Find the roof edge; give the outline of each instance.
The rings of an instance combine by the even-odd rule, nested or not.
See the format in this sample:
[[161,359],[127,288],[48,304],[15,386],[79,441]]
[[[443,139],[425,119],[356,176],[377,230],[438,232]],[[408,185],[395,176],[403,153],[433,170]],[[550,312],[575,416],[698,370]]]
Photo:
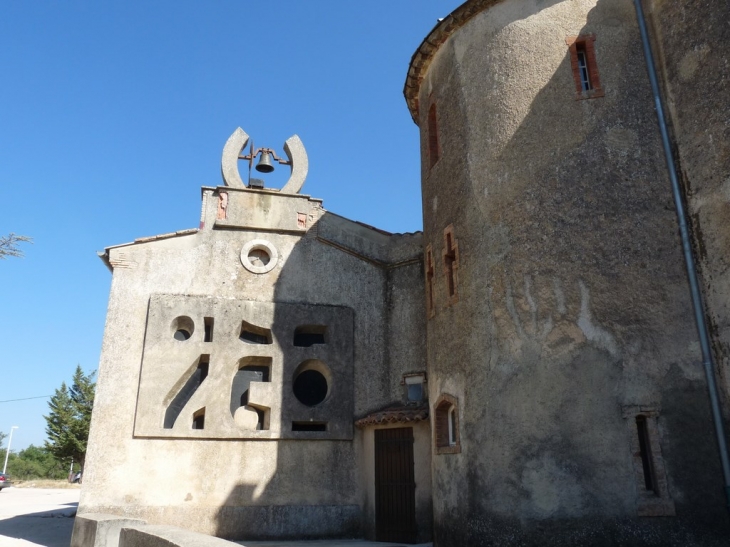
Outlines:
[[437,23],[421,43],[411,58],[403,92],[410,113],[415,124],[419,126],[418,119],[419,112],[418,95],[420,86],[434,56],[439,49],[455,31],[462,27],[479,13],[504,0],[467,0],[448,15]]

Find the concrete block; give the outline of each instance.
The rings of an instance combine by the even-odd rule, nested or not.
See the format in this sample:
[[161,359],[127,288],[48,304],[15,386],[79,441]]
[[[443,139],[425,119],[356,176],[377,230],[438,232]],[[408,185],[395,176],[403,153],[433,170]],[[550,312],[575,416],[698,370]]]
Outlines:
[[119,547],[239,547],[235,543],[211,536],[171,526],[157,525],[137,528],[123,528],[120,535]]
[[147,524],[143,520],[98,513],[87,513],[77,515],[74,522],[74,526],[71,541],[71,547],[117,547],[119,544],[120,530],[125,526],[138,526]]

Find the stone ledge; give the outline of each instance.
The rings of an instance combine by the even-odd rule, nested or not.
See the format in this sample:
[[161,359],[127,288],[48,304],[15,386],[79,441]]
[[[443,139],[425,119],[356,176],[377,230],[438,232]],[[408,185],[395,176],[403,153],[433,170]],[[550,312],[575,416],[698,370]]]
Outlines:
[[211,536],[178,528],[173,526],[157,525],[148,525],[146,526],[123,528],[120,535],[119,547],[239,547],[235,543]]
[[87,513],[83,514],[78,514],[75,518],[70,547],[117,547],[119,543],[120,532],[123,527],[132,526],[141,526],[147,524],[144,520],[100,513]]

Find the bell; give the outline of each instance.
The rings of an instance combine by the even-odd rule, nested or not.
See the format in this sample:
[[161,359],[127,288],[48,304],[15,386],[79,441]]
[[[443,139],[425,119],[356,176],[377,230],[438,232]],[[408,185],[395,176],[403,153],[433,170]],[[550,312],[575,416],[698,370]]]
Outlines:
[[261,157],[255,168],[258,172],[267,173],[273,172],[274,168],[272,164],[270,152],[264,151],[261,153]]

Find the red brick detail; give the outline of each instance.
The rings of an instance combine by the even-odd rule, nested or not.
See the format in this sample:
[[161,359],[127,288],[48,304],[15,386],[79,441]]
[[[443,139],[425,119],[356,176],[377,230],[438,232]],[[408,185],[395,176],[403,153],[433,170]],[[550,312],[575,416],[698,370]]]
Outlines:
[[[434,406],[434,448],[436,454],[456,454],[461,452],[458,402],[457,398],[449,394],[443,393],[437,400]],[[451,445],[449,437],[449,415],[452,408],[454,409],[455,423],[455,443]]]
[[[575,85],[576,93],[575,100],[598,98],[606,95],[601,85],[599,73],[596,60],[595,49],[595,35],[589,33],[588,35],[572,36],[565,39],[566,43],[569,47],[570,61],[572,71]],[[590,85],[591,89],[583,91],[581,83],[580,73],[578,61],[578,51],[582,49],[585,53]]]
[[453,225],[448,225],[444,231],[444,249],[442,254],[447,293],[447,306],[459,302],[458,289],[459,247],[458,240],[455,238]]
[[437,111],[436,104],[432,102],[429,108],[428,115],[427,131],[429,162],[429,168],[432,168],[438,161],[440,157],[440,150],[437,117]]
[[228,192],[220,192],[219,197],[217,213],[217,219],[225,220],[227,218],[228,196]]
[[434,282],[435,272],[432,248],[430,244],[426,247],[425,260],[426,293],[426,300],[427,316],[429,319],[435,316]]

